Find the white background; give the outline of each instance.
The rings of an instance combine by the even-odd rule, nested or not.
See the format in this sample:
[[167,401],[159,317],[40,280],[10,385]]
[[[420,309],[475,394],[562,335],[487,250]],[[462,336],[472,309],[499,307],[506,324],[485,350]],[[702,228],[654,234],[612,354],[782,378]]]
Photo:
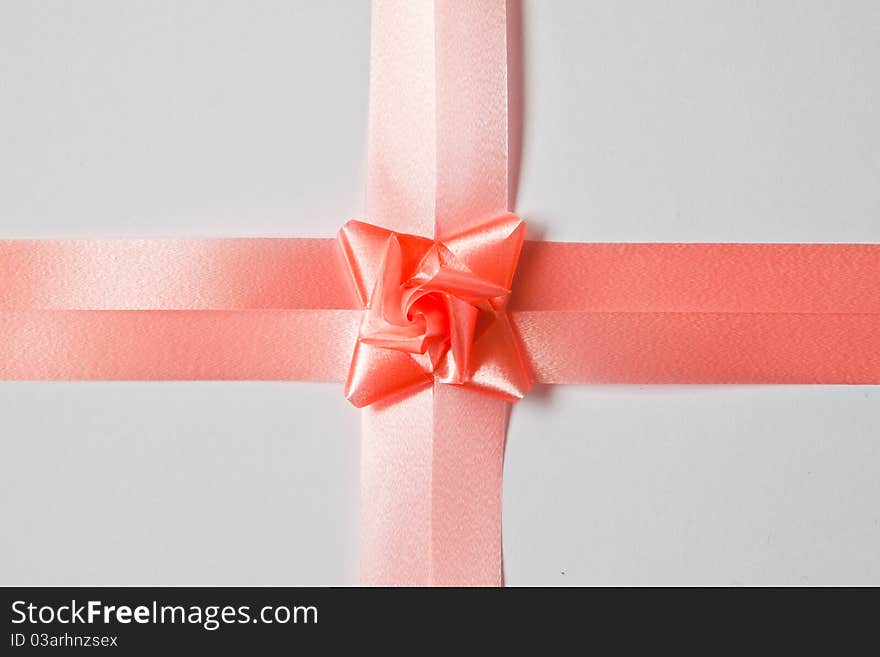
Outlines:
[[[197,236],[328,236],[362,209],[369,44],[368,2],[165,0],[0,0],[0,237]],[[867,1],[531,1],[524,3],[525,129],[518,211],[542,239],[588,241],[880,242],[880,3]],[[541,389],[513,410],[505,465],[504,540],[507,580],[512,584],[880,584],[880,389],[871,387],[717,386],[579,386]],[[6,383],[0,383],[0,584],[355,584],[357,576],[358,417],[336,386],[295,383]]]

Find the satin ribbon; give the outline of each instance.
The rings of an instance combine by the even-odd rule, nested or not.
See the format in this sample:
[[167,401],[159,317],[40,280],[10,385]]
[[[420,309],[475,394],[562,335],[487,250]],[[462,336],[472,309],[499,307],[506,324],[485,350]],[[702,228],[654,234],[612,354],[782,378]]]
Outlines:
[[[443,240],[506,213],[508,208],[507,39],[506,0],[449,1],[445,0],[378,0],[373,3],[366,220],[394,231]],[[391,404],[375,404],[364,409],[361,481],[362,552],[361,577],[364,584],[500,585],[503,581],[501,538],[501,477],[509,402],[441,383]]]
[[[508,311],[532,380],[540,384],[602,383],[831,383],[872,384],[880,381],[880,246],[836,244],[583,244],[525,241]],[[3,379],[78,380],[297,380],[345,383],[364,312],[335,239],[212,239],[208,240],[0,240],[0,375]]]
[[[513,284],[487,281],[513,293],[497,308],[470,283],[443,288],[442,293],[505,312],[520,349],[524,370],[535,383],[880,383],[880,245],[724,244],[580,244],[525,242]],[[382,269],[379,251],[365,249],[360,260],[334,239],[231,239],[227,240],[0,241],[0,378],[59,380],[271,379],[345,382],[364,332],[364,307]],[[460,235],[485,236],[484,223],[507,215],[506,2],[502,1],[377,0],[374,4],[367,220],[382,227],[385,247],[392,232],[418,235],[455,246]],[[499,584],[503,582],[500,501],[504,439],[510,406],[504,399],[465,388],[470,367],[438,377],[449,382],[397,388],[364,409],[362,463],[362,581],[366,584]],[[486,279],[472,258],[466,270]]]

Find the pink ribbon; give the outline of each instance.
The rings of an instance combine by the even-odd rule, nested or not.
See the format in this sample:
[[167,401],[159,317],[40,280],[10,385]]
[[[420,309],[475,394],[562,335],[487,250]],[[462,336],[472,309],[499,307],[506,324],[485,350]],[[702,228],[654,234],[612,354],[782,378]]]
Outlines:
[[378,0],[374,1],[367,223],[348,222],[337,239],[0,241],[0,377],[7,379],[90,380],[256,379],[345,382],[348,398],[364,407],[362,462],[362,581],[366,584],[497,585],[503,583],[500,498],[504,440],[510,404],[535,383],[880,383],[880,245],[733,244],[574,244],[522,241],[522,225],[508,210],[507,57],[505,0]]
[[[426,0],[381,0],[373,3],[366,216],[370,222],[400,233],[411,233],[443,240],[507,213],[509,200],[508,181],[507,21],[505,0],[455,2]],[[438,383],[392,404],[375,404],[364,409],[361,481],[362,554],[361,577],[364,584],[449,585],[500,585],[503,581],[501,538],[501,477],[509,401]]]

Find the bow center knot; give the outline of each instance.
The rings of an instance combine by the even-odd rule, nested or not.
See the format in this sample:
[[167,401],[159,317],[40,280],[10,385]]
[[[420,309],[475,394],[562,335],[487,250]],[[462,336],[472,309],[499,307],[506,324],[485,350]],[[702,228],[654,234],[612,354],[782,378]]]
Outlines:
[[358,294],[365,310],[353,355],[345,395],[358,407],[428,386],[435,380],[466,387],[511,400],[520,399],[529,387],[529,379],[505,308],[523,239],[524,224],[515,216],[509,214],[441,242],[414,235],[398,233],[358,221],[349,221],[340,232],[340,241]]

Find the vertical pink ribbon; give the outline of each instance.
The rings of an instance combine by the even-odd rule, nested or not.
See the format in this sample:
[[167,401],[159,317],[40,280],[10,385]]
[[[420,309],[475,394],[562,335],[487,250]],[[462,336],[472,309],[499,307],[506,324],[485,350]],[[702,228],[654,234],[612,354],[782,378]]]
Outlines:
[[[367,221],[395,230],[442,238],[508,210],[507,29],[506,0],[375,0],[373,4],[367,202]],[[501,534],[501,479],[509,403],[450,386],[437,385],[414,396],[366,408],[363,418],[361,515],[362,521],[361,583],[368,585],[501,585],[503,581]]]

